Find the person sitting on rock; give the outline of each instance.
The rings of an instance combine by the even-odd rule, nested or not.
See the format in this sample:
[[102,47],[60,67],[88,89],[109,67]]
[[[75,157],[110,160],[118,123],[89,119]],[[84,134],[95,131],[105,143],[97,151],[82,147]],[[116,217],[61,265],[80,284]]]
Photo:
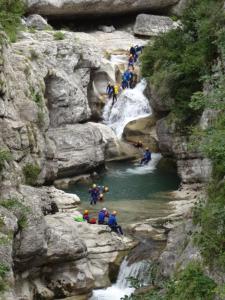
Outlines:
[[89,222],[90,219],[89,212],[88,210],[85,210],[83,215],[83,219],[88,222]]
[[113,231],[119,234],[123,235],[123,232],[121,226],[120,227],[117,223],[117,219],[116,218],[117,212],[115,211],[114,210],[112,214],[110,214],[108,222],[108,225],[112,230]]
[[108,223],[105,221],[106,220],[104,219],[109,217],[109,214],[106,208],[103,208],[100,212],[99,210],[98,219],[98,224],[101,225],[105,225]]
[[151,153],[149,149],[150,148],[146,148],[145,150],[143,159],[142,159],[140,164],[142,165],[143,163],[145,165],[149,163],[150,160],[151,162]]
[[96,184],[93,184],[92,188],[89,189],[89,193],[91,194],[91,199],[90,204],[92,205],[94,204],[95,206],[99,198],[100,193],[98,188],[97,188]]

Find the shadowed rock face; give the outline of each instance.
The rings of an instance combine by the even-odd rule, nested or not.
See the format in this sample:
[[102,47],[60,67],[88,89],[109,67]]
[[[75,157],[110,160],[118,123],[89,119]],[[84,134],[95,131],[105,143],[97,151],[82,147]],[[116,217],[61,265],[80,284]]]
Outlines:
[[75,15],[77,16],[88,15],[96,16],[97,15],[109,14],[110,15],[118,13],[124,13],[144,11],[153,10],[164,10],[171,7],[179,2],[179,0],[100,0],[102,1],[96,0],[27,0],[29,13],[37,13],[43,15],[54,17],[58,17],[62,16],[67,17]]

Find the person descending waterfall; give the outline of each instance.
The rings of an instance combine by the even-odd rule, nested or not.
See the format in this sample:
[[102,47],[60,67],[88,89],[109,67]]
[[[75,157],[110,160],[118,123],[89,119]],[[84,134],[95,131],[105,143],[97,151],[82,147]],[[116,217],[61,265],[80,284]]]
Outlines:
[[113,84],[112,86],[111,82],[109,82],[106,89],[106,93],[107,93],[109,98],[111,98],[113,94]]
[[119,92],[119,87],[117,84],[113,86],[113,99],[112,106],[114,106],[115,102],[116,104],[118,94]]
[[135,56],[131,55],[129,57],[128,63],[128,67],[135,65],[134,64],[134,57]]
[[144,154],[144,156],[140,163],[141,165],[144,164],[145,165],[149,163],[150,160],[151,162],[151,153],[149,149],[150,148],[146,148]]
[[93,184],[92,188],[89,189],[89,192],[91,196],[90,204],[92,205],[94,204],[95,206],[99,198],[100,193],[98,188],[97,188],[96,184]]
[[111,230],[119,234],[123,235],[123,232],[121,226],[120,227],[117,223],[117,219],[116,218],[117,212],[115,211],[114,210],[112,214],[110,214],[108,222],[108,226],[112,229]]
[[108,218],[109,216],[109,214],[106,208],[103,208],[100,212],[99,210],[98,217],[98,224],[101,225],[107,225],[107,221],[106,223],[105,218]]

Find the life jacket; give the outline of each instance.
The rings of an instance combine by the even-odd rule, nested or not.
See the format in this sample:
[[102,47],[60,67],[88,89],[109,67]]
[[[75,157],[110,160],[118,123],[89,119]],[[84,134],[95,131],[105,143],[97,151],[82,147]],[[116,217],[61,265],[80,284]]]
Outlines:
[[109,217],[108,224],[109,226],[113,226],[117,225],[116,217],[114,215],[110,215]]
[[119,88],[116,84],[114,87],[114,93],[117,94],[119,93]]
[[99,191],[98,188],[92,188],[90,191],[91,197],[96,199],[96,197],[97,199],[99,195]]
[[89,214],[83,214],[83,219],[87,221],[89,221]]
[[98,215],[98,221],[100,222],[104,222],[105,218],[105,211],[100,211]]

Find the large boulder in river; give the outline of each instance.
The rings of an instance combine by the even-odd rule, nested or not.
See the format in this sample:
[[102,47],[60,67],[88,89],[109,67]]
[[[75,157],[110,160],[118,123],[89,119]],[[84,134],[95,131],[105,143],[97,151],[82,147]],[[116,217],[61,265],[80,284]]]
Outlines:
[[153,152],[158,152],[158,141],[157,143],[154,127],[156,123],[156,120],[154,116],[150,116],[144,118],[138,119],[130,122],[125,126],[123,134],[123,138],[127,141],[133,143],[137,143],[138,141],[142,141],[143,145],[149,147]]
[[109,14],[109,15],[121,13],[135,12],[142,11],[151,10],[164,11],[179,2],[179,0],[115,0],[105,0],[103,1],[95,0],[35,0],[27,0],[28,10],[29,13],[36,13],[53,17],[64,17],[84,15],[91,15],[95,16]]
[[141,14],[137,16],[134,28],[134,32],[136,35],[145,36],[156,36],[160,34],[160,33],[164,33],[176,27],[176,23],[170,18],[165,16],[160,16],[145,14]]
[[78,124],[74,125],[69,125],[55,129],[49,129],[49,136],[54,142],[56,146],[57,151],[58,171],[58,177],[66,177],[86,172],[104,164],[104,154],[105,146],[102,135],[99,129],[91,124]]

